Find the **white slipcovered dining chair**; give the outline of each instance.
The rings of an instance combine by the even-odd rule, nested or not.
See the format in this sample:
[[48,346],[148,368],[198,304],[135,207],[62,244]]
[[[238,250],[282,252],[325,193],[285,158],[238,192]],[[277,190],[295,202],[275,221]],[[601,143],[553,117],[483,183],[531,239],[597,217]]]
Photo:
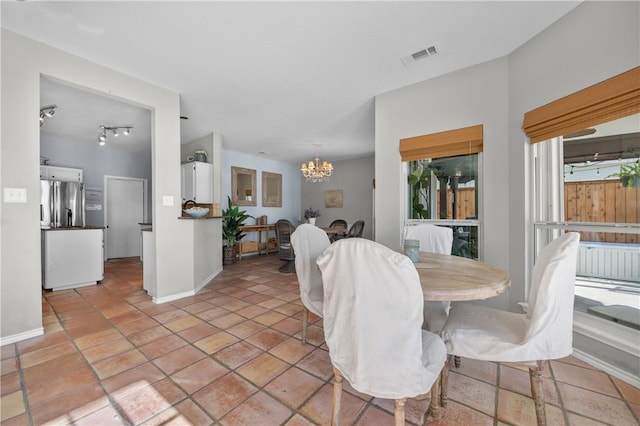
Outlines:
[[[420,244],[420,251],[440,254],[451,255],[453,240],[453,229],[446,227],[438,226],[431,224],[420,223],[415,225],[406,226],[404,232],[404,240],[409,239],[418,240]],[[424,319],[423,328],[435,333],[440,333],[447,318],[451,303],[447,301],[441,302],[424,301]]]
[[[451,309],[442,334],[447,346],[449,356],[454,355],[480,360],[499,362],[516,362],[523,363],[529,367],[531,388],[538,425],[546,425],[546,420],[541,375],[543,361],[565,357],[572,353],[572,334],[574,293],[579,233],[569,232],[557,238],[545,247],[538,257],[532,272],[531,287],[528,300],[528,308],[525,314],[513,313],[467,303],[455,303]],[[443,372],[442,401],[445,406],[447,400],[446,389],[448,374],[448,365]]]
[[325,339],[335,374],[331,424],[337,425],[339,416],[343,376],[357,391],[376,397],[395,400],[396,425],[404,425],[404,404],[407,398],[425,394],[431,389],[431,410],[437,410],[439,376],[446,359],[446,349],[441,338],[435,334],[422,329],[423,295],[419,277],[414,265],[409,258],[378,243],[363,238],[341,239],[334,243],[319,256],[317,263],[322,273],[324,290],[324,304],[323,311]]
[[323,286],[321,273],[316,263],[317,258],[331,243],[326,233],[320,228],[310,224],[300,224],[291,236],[291,244],[296,254],[295,259],[295,269],[300,289],[300,297],[304,306],[302,336],[302,344],[306,344],[309,311],[322,318],[323,302]]

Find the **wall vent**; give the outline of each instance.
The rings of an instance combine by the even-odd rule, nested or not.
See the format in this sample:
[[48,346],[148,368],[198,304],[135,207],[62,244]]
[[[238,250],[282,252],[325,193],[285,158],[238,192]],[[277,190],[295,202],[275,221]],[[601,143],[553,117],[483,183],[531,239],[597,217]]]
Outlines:
[[436,44],[425,48],[418,51],[401,56],[401,59],[405,66],[410,66],[414,64],[418,61],[434,55],[439,53],[439,49]]

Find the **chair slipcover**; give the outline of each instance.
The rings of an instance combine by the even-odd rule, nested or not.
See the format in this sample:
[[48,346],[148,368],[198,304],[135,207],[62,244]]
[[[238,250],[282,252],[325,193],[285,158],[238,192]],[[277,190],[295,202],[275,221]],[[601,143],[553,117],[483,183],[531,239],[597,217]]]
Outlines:
[[295,259],[296,272],[300,288],[300,295],[302,302],[306,308],[321,318],[323,314],[323,289],[322,276],[316,262],[317,258],[330,244],[328,236],[322,229],[310,224],[300,224],[291,237],[291,243],[296,254]]
[[376,397],[395,399],[415,396],[426,393],[437,379],[446,359],[446,349],[439,336],[421,329],[422,321],[423,295],[417,270],[409,258],[373,241],[359,238],[338,240],[322,253],[317,261],[323,276],[324,290],[324,306],[323,310],[325,339],[328,346],[332,363],[356,390]]
[[[427,252],[451,255],[453,239],[453,231],[451,228],[422,223],[417,225],[406,226],[404,232],[404,238],[418,240],[420,243],[420,252]],[[440,333],[444,325],[448,315],[450,307],[450,302],[436,302],[426,301],[424,305],[424,321],[423,328],[436,333]]]
[[420,251],[451,255],[453,239],[453,231],[451,228],[433,225],[431,224],[421,223],[416,225],[406,226],[404,230],[404,239],[414,239],[420,241]]
[[575,278],[579,233],[570,232],[556,239],[544,248],[537,260],[532,273],[532,281],[529,297],[529,308],[526,314],[513,313],[467,303],[455,304],[452,308],[442,334],[450,354],[481,360],[504,362],[528,362],[561,358],[572,354],[572,333]]

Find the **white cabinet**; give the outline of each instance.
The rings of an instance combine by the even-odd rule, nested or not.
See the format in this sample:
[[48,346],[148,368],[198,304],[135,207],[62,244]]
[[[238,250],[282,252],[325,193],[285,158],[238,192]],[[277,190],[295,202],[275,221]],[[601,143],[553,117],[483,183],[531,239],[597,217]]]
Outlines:
[[103,229],[85,228],[67,230],[57,229],[45,230],[41,231],[42,237],[42,284],[45,289],[59,290],[94,285],[104,277],[103,244]]
[[182,201],[192,200],[200,204],[206,204],[213,203],[213,192],[212,188],[213,170],[213,164],[202,162],[191,162],[182,165],[181,172],[182,192]]
[[42,165],[40,167],[40,179],[51,180],[81,182],[83,181],[83,170],[81,169],[54,166]]

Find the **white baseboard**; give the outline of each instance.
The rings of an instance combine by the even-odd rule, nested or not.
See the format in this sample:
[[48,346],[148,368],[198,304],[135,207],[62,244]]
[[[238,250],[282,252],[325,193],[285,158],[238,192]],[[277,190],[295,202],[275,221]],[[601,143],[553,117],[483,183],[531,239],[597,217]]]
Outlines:
[[152,300],[154,304],[160,304],[169,302],[187,297],[194,296],[196,292],[194,291],[196,290],[191,290],[189,291],[180,293],[172,295],[161,297],[156,297],[154,296]]
[[200,283],[194,290],[196,294],[203,288],[223,270],[221,269],[218,270],[211,274]]
[[640,348],[637,343],[640,341],[640,331],[592,315],[577,311],[574,311],[574,332],[585,335],[615,348],[619,350],[640,358]]
[[633,386],[636,388],[640,388],[640,378],[626,371],[620,369],[588,354],[580,350],[574,348],[573,353],[574,357],[596,368]]
[[194,296],[196,294],[223,270],[219,269],[207,277],[192,290],[168,296],[160,297],[160,298],[153,296],[152,299],[153,303],[160,304],[169,302],[183,298],[188,297]]
[[5,337],[0,337],[0,347],[5,345],[14,343],[34,337],[36,337],[44,334],[44,328],[40,327],[32,330]]

